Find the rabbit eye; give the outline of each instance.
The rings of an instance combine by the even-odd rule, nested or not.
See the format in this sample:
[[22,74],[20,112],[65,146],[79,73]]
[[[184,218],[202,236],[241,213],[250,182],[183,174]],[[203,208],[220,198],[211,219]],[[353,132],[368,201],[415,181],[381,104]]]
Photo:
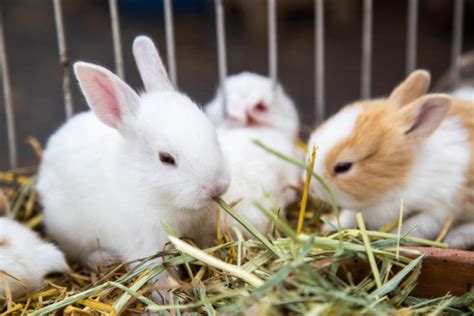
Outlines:
[[159,158],[161,162],[167,165],[174,166],[176,166],[175,158],[170,154],[165,152],[159,152]]
[[266,106],[263,102],[260,102],[256,104],[255,109],[259,112],[265,112],[267,111],[267,107]]
[[335,175],[344,173],[349,171],[352,167],[353,163],[349,162],[340,162],[342,163],[337,163],[334,167],[334,173]]

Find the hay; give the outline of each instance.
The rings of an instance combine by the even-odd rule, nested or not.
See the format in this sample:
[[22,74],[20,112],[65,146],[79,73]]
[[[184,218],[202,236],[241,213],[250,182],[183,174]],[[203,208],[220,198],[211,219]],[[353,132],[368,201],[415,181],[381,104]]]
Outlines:
[[[331,206],[310,200],[302,217],[299,202],[290,208],[288,219],[282,218],[277,211],[258,206],[273,222],[274,227],[268,235],[262,235],[224,201],[218,198],[218,205],[247,229],[254,239],[245,241],[239,231],[231,235],[222,231],[217,246],[204,250],[197,249],[191,241],[175,239],[171,228],[167,227],[172,243],[152,257],[144,259],[130,272],[124,264],[111,266],[99,272],[93,272],[73,264],[70,275],[52,275],[47,278],[43,288],[31,295],[13,300],[0,297],[0,312],[4,315],[39,315],[52,313],[70,315],[113,315],[124,313],[162,312],[177,315],[187,312],[212,315],[224,313],[231,314],[287,315],[347,315],[366,314],[373,315],[460,314],[472,311],[474,291],[460,299],[449,295],[429,300],[420,299],[410,296],[416,285],[424,256],[417,251],[406,249],[402,245],[420,245],[442,247],[447,245],[434,241],[427,241],[400,235],[366,230],[361,215],[358,216],[360,229],[341,230],[329,236],[319,236],[320,216],[330,208],[337,212],[334,200]],[[0,208],[29,227],[43,233],[41,209],[34,188],[35,168],[0,173],[0,182],[5,187],[0,194]],[[370,270],[361,279],[349,273],[350,263],[358,261],[370,262]],[[158,288],[149,283],[165,271],[168,275],[168,285]],[[166,304],[157,304],[150,297],[158,297],[156,290],[166,295]],[[275,152],[281,158],[305,168],[303,163]],[[296,234],[298,218],[304,218],[303,233]],[[163,264],[155,263],[158,256],[163,258]]]

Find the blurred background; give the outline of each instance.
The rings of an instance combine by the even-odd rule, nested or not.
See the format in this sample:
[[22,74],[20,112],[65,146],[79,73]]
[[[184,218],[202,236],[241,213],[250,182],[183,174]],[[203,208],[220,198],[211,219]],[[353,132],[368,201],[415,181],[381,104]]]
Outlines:
[[[46,139],[64,120],[62,81],[62,71],[59,65],[52,1],[16,0],[2,0],[5,38],[9,62],[19,155],[19,165],[23,166],[35,163],[34,152],[25,141],[28,136],[36,136],[44,146]],[[174,18],[179,88],[201,104],[208,102],[213,96],[218,80],[214,4],[212,0],[174,0]],[[325,5],[325,77],[327,114],[332,114],[345,104],[360,98],[362,0],[326,0]],[[278,0],[278,53],[279,79],[298,106],[303,123],[307,126],[314,126],[314,13],[313,0]],[[225,11],[229,75],[246,70],[268,75],[266,0],[225,0]],[[405,76],[407,1],[374,0],[372,96],[385,95]],[[100,64],[114,71],[114,63],[108,0],[63,0],[63,11],[70,61],[85,60]],[[431,71],[435,83],[446,74],[450,62],[453,0],[420,0],[417,66]],[[162,0],[118,0],[125,66],[126,81],[134,88],[142,88],[131,53],[132,40],[138,33],[152,36],[166,61],[165,35]],[[472,51],[474,47],[474,0],[465,0],[463,52]],[[3,99],[0,99],[0,170],[8,169],[7,140]],[[84,111],[87,107],[74,81],[73,86],[75,112]]]

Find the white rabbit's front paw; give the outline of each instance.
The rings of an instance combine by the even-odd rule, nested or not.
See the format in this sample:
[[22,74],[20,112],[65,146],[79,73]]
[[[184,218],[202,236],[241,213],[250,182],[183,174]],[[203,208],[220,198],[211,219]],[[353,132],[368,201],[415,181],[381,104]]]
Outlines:
[[[352,228],[356,227],[356,212],[346,209],[344,209],[340,211],[339,220],[341,229],[345,229]],[[328,219],[328,223],[324,223],[322,227],[322,232],[324,233],[328,233],[332,232],[337,231],[338,227],[338,223],[337,218],[333,218],[329,220]]]

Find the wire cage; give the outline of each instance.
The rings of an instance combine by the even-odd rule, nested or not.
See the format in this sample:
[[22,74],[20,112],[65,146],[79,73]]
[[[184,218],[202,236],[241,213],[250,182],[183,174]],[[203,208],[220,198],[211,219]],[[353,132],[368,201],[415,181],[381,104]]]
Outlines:
[[[325,86],[325,23],[324,18],[325,0],[314,0],[314,105],[315,121],[321,121],[326,117]],[[18,166],[18,142],[15,124],[15,108],[12,97],[12,87],[7,51],[8,43],[5,39],[3,12],[1,12],[2,18],[0,22],[0,59],[2,75],[2,86],[8,143],[8,152],[3,154],[8,156],[9,166],[12,170]],[[373,32],[374,0],[363,0],[361,34],[362,42],[360,84],[360,98],[367,98],[371,97],[373,52]],[[64,110],[66,119],[72,116],[74,112],[73,101],[71,89],[71,68],[68,51],[62,5],[62,0],[52,0],[57,41],[58,53],[58,60],[62,69],[62,86],[64,97]],[[463,40],[463,32],[464,0],[454,0],[452,25],[450,69],[449,83],[451,87],[455,87],[459,79],[459,67],[458,60],[462,50]],[[408,0],[408,11],[406,17],[406,73],[413,71],[417,65],[417,53],[419,14],[419,0]],[[278,0],[267,0],[268,42],[268,62],[269,76],[275,85],[278,79],[277,20]],[[226,37],[224,14],[224,8],[226,4],[224,0],[215,0],[215,23],[217,47],[218,71],[218,77],[221,85],[228,72],[227,66]],[[173,5],[172,0],[163,0],[166,39],[167,64],[171,79],[174,84],[178,84],[175,48],[175,38],[173,20]],[[124,62],[119,15],[119,10],[117,0],[109,0],[109,6],[115,65],[115,71],[120,77],[124,78]]]

